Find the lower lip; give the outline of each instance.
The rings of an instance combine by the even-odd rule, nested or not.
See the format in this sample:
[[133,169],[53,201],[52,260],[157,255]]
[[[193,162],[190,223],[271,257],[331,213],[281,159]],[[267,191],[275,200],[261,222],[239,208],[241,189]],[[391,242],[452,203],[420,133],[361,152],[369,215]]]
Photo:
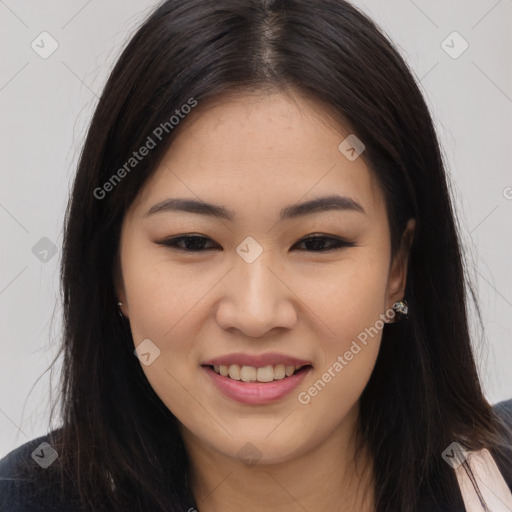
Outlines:
[[220,375],[208,366],[203,366],[203,368],[221,392],[228,397],[241,403],[250,404],[266,404],[274,402],[286,396],[298,387],[312,368],[311,366],[304,367],[294,374],[292,376],[266,383],[237,381]]

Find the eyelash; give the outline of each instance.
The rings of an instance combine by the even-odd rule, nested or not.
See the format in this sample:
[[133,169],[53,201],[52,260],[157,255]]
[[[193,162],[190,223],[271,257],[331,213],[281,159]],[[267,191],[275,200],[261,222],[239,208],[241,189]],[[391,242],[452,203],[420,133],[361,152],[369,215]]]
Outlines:
[[[204,252],[206,250],[198,249],[200,250],[187,249],[182,247],[178,247],[178,243],[182,241],[195,240],[211,240],[207,237],[192,235],[183,235],[156,242],[158,244],[177,250],[190,253]],[[310,236],[303,239],[296,243],[298,244],[313,240],[329,240],[335,242],[331,248],[319,250],[306,251],[309,252],[317,252],[322,253],[344,248],[347,247],[355,247],[355,243],[338,237],[326,236]],[[213,249],[205,249],[209,251]]]

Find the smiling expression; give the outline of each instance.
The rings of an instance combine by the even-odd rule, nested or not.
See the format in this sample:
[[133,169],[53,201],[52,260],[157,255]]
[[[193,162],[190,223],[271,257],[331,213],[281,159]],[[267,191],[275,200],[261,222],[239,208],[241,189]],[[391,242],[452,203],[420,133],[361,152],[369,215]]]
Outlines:
[[[371,326],[404,295],[406,262],[391,261],[390,233],[383,192],[362,157],[350,160],[337,148],[350,133],[329,117],[322,103],[296,94],[231,94],[197,107],[185,120],[161,163],[140,192],[123,221],[120,248],[121,275],[116,288],[123,312],[129,319],[135,346],[148,339],[161,351],[151,364],[141,366],[153,389],[181,423],[185,434],[227,456],[235,457],[248,441],[258,448],[261,460],[271,463],[289,460],[314,448],[353,421],[360,396],[369,379],[379,351],[381,332],[376,335],[305,405],[296,397],[316,383],[364,331]],[[298,360],[303,369],[293,375],[285,369]],[[229,379],[238,377],[236,364],[248,382]]]

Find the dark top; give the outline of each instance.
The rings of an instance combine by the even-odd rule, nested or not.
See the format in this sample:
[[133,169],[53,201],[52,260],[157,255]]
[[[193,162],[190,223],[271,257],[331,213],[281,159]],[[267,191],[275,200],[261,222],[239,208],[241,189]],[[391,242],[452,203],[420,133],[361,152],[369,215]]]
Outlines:
[[[7,456],[0,460],[0,512],[77,512],[81,510],[78,505],[77,497],[70,498],[61,496],[58,482],[46,489],[44,487],[48,480],[45,468],[50,466],[57,456],[50,446],[40,445],[46,442],[51,445],[50,437],[54,431],[32,440],[11,451]],[[493,405],[494,410],[512,427],[512,399]],[[31,457],[34,461],[32,471],[28,478],[20,478],[19,468],[24,467]],[[496,461],[501,472],[503,470]],[[512,493],[512,483],[509,484]]]

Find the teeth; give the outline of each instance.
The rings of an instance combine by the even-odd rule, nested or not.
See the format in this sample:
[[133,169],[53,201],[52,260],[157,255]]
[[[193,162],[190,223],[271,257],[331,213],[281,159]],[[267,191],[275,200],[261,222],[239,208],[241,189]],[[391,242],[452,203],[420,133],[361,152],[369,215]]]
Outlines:
[[286,366],[285,368],[285,372],[286,376],[290,376],[294,373],[295,369],[295,367],[293,366]]
[[279,380],[283,379],[285,376],[285,366],[283,365],[277,365],[273,367],[274,376],[273,374],[273,377],[274,379]]
[[269,382],[273,380],[274,378],[274,371],[273,366],[264,366],[266,367],[261,367],[257,369],[257,380],[260,382]]
[[232,379],[236,380],[240,380],[240,366],[238,365],[230,365],[229,370],[229,377]]
[[[253,382],[257,380],[257,371],[255,367],[246,366],[242,366],[240,373],[241,380],[245,382]],[[259,369],[258,371],[258,376],[259,374]]]
[[242,366],[234,364],[232,365],[214,365],[213,368],[216,373],[234,380],[240,380],[246,382],[270,382],[274,380],[280,380],[286,377],[289,377],[295,373],[301,366],[285,365],[287,366],[281,364],[273,366],[270,365],[263,367]]

